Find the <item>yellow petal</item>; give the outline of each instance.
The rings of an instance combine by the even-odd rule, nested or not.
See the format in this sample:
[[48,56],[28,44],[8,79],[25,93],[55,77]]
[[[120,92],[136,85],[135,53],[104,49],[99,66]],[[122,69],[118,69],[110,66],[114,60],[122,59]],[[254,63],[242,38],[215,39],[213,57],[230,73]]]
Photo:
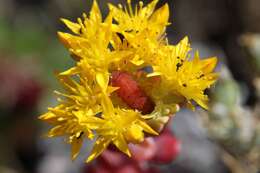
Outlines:
[[[84,132],[86,137],[91,140],[94,139],[95,136],[91,130],[86,128],[85,132]],[[89,125],[88,128],[90,128]]]
[[194,101],[203,108],[207,110],[208,110],[208,97],[205,95],[200,96],[203,98],[196,98],[198,97],[192,99],[194,100]]
[[98,129],[104,122],[104,120],[100,118],[94,117],[85,117],[87,118],[83,118],[80,122],[82,125],[86,125],[91,129]]
[[194,64],[199,65],[200,63],[201,62],[199,56],[200,58],[199,53],[198,49],[195,53],[194,58],[192,62]]
[[139,122],[138,120],[138,124],[143,128],[145,132],[155,135],[158,135],[158,133],[154,130],[147,124],[144,122],[140,120]]
[[102,17],[98,4],[96,0],[94,0],[93,3],[92,8],[90,12],[90,20],[95,21],[101,23],[102,21]]
[[109,75],[106,73],[97,72],[96,77],[97,82],[100,87],[104,93],[106,92],[109,80]]
[[121,87],[114,87],[108,86],[107,91],[107,93],[111,94],[112,93],[120,88]]
[[155,24],[160,24],[164,25],[164,26],[168,24],[169,14],[169,8],[168,4],[163,5],[161,8],[160,8],[154,12],[150,19],[150,23],[151,22]]
[[101,115],[107,118],[112,117],[113,117],[114,113],[114,107],[111,100],[108,96],[104,94],[102,99],[103,115]]
[[70,30],[76,34],[79,34],[80,32],[81,26],[78,24],[70,21],[66,19],[62,18],[61,20]]
[[99,137],[95,143],[95,144],[92,150],[90,155],[87,159],[86,161],[87,163],[91,161],[100,155],[107,147],[111,141],[109,140],[111,139],[106,139],[102,137]]
[[114,19],[119,22],[120,20],[128,18],[129,17],[125,14],[127,13],[125,13],[120,9],[119,9],[113,5],[109,3],[108,5],[109,9],[112,14]]
[[139,11],[138,15],[141,17],[150,17],[152,14],[159,0],[154,0],[151,2],[145,7],[141,10]]
[[80,70],[78,67],[73,67],[61,73],[58,74],[61,76],[68,76],[69,74],[69,76],[77,74],[81,71]]
[[125,135],[127,141],[133,143],[141,143],[144,139],[144,135],[142,127],[136,124],[134,124],[129,127],[131,128],[128,128],[124,135]]
[[56,118],[56,115],[50,112],[48,112],[44,114],[39,117],[38,118],[38,119],[46,121],[46,120]]
[[71,147],[72,147],[71,150],[71,159],[74,160],[75,160],[79,153],[83,143],[83,137],[79,137],[81,138],[75,138],[72,140]]
[[111,12],[110,12],[105,19],[104,22],[106,25],[111,25],[112,28],[112,26],[113,16]]
[[190,46],[188,37],[186,37],[188,36],[184,37],[176,47],[176,56],[184,60],[185,59],[187,58],[187,55],[190,50]]
[[89,47],[89,42],[88,44],[87,40],[82,37],[72,35],[67,33],[59,32],[58,33],[57,32],[58,36],[58,37],[61,42],[62,42],[65,47],[69,49],[73,49],[73,54],[74,52],[77,56],[78,54],[78,52],[82,50],[82,47]]
[[113,144],[121,151],[130,157],[131,157],[131,154],[128,148],[128,146],[122,134],[120,134],[120,136],[119,134],[115,140],[113,140]]
[[70,34],[65,33],[61,32],[57,32],[58,37],[61,42],[63,43],[66,48],[69,48],[70,46],[69,41],[68,41],[70,37],[69,36]]
[[39,117],[40,120],[45,121],[50,124],[57,124],[57,116],[51,112],[48,112],[44,114]]
[[107,73],[103,74],[105,73],[97,72],[96,77],[97,82],[101,89],[105,92],[107,89],[108,84],[109,80],[109,77]]
[[213,58],[209,58],[202,61],[203,65],[201,66],[203,66],[202,70],[205,74],[209,73],[213,71],[217,64],[217,58],[215,57],[211,57]]
[[48,132],[47,136],[50,137],[62,136],[65,135],[65,127],[62,125],[58,125],[60,126],[57,126],[53,128]]

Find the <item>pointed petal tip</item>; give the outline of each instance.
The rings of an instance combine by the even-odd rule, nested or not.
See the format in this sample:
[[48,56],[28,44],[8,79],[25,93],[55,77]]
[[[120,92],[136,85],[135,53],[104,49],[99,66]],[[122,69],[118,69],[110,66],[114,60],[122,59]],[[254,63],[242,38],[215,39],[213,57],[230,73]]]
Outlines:
[[67,37],[67,33],[66,33],[59,31],[57,33],[58,38],[63,42],[64,41],[66,41]]
[[189,40],[188,36],[186,36],[180,41],[185,42],[187,42],[188,44]]
[[43,120],[45,115],[44,113],[43,115],[41,115],[38,117],[36,118],[39,120]]
[[94,159],[94,158],[90,156],[86,159],[86,161],[84,162],[89,163]]
[[97,0],[93,0],[92,9],[91,7],[91,12],[90,13],[94,12],[95,13],[99,15],[101,15],[98,3],[97,4]]
[[217,63],[218,62],[218,58],[216,56],[214,57],[208,58],[211,59],[212,63]]
[[60,18],[60,22],[61,20],[64,24],[67,19],[63,18]]
[[[169,13],[169,7],[168,3],[166,3],[161,7],[162,11]],[[158,10],[159,10],[159,9],[158,8]]]
[[99,156],[101,153],[97,154],[90,154],[86,160],[84,161],[87,163],[89,163]]
[[63,32],[59,31],[57,33],[58,37],[59,36],[63,34]]
[[66,25],[67,22],[71,22],[67,19],[63,18],[59,18],[59,19],[62,23]]
[[78,154],[72,154],[71,156],[71,160],[74,161],[75,161],[76,157],[77,159]]
[[130,157],[132,156],[129,150],[129,148],[126,153],[127,156]]
[[113,4],[109,3],[107,5],[110,11],[111,12],[115,7]]
[[153,131],[152,130],[150,134],[157,136],[159,135],[159,133],[152,129]]

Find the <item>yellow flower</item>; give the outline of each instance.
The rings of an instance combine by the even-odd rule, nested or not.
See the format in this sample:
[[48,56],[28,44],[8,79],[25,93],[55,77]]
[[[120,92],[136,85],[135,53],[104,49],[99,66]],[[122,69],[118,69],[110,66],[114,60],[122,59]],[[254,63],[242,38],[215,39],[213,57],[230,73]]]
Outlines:
[[[159,0],[154,0],[144,7],[142,1],[139,2],[139,8],[137,5],[133,11],[131,4],[131,0],[128,0],[128,6],[124,8],[120,4],[118,8],[109,3],[110,13],[118,24],[113,24],[113,31],[117,34],[114,34],[112,44],[116,50],[121,49],[125,49],[130,50],[134,53],[131,57],[126,60],[124,59],[124,63],[126,61],[130,62],[136,66],[153,64],[154,60],[157,56],[157,52],[158,46],[163,44],[167,44],[167,40],[165,38],[165,29],[168,24],[169,12],[169,8],[167,4],[155,11],[155,7],[158,1]],[[126,66],[124,70],[132,67]],[[122,68],[122,66],[123,64],[118,65]]]
[[[61,19],[66,25],[75,35],[67,34],[69,33],[58,32],[58,35],[61,41],[69,50],[72,56],[78,61],[83,60],[85,64],[89,64],[90,69],[96,73],[96,77],[98,82],[103,82],[107,83],[109,76],[108,70],[111,63],[119,61],[122,58],[130,54],[128,51],[110,51],[109,45],[112,35],[112,17],[110,14],[103,23],[102,21],[102,17],[96,0],[94,0],[92,8],[90,14],[89,19],[85,13],[83,16],[84,20],[78,19],[78,23],[74,23],[65,19]],[[101,86],[105,89],[107,86]],[[102,85],[102,83],[99,84]]]
[[[68,141],[72,146],[72,159],[75,159],[78,154],[83,141],[84,137],[91,139],[95,138],[94,137],[93,129],[98,128],[102,120],[96,117],[96,115],[102,112],[101,102],[102,98],[102,92],[99,86],[91,81],[77,74],[78,76],[79,82],[77,82],[71,78],[68,74],[75,74],[77,70],[74,68],[62,73],[58,75],[60,82],[64,86],[65,93],[55,92],[58,96],[59,105],[53,108],[49,108],[49,112],[48,112],[38,118],[56,127],[50,130],[47,136],[49,137],[64,136],[68,136]],[[108,87],[106,92],[109,94],[115,90],[113,87]]]
[[139,112],[130,109],[126,109],[114,108],[114,107],[110,99],[104,94],[102,104],[103,110],[102,114],[103,122],[100,127],[96,129],[97,134],[98,136],[97,140],[89,157],[86,162],[89,162],[94,159],[103,152],[110,143],[112,143],[121,151],[131,157],[128,147],[127,143],[139,143],[143,141],[144,137],[144,132],[149,133],[153,135],[159,134],[151,128],[145,121]]
[[200,60],[198,51],[192,60],[188,58],[188,54],[190,50],[190,45],[186,36],[178,45],[174,46],[166,46],[163,51],[164,53],[156,66],[154,66],[154,72],[147,76],[153,76],[160,75],[161,77],[160,90],[157,89],[157,96],[161,99],[165,99],[169,102],[182,103],[193,101],[197,102],[200,106],[206,109],[208,108],[207,106],[208,98],[204,91],[212,85],[217,80],[218,74],[214,73],[213,71],[217,63],[216,57]]
[[120,4],[118,8],[114,6],[111,4],[109,4],[109,7],[111,14],[118,24],[113,25],[115,31],[124,34],[128,33],[136,36],[137,35],[141,35],[147,33],[149,33],[150,38],[151,37],[160,37],[165,31],[166,25],[168,25],[169,12],[169,8],[167,4],[166,4],[162,7],[154,12],[156,5],[158,2],[158,0],[154,0],[151,2],[145,7],[143,7],[143,3],[141,0],[139,3],[139,8],[137,5],[133,11],[131,4],[131,0],[127,0],[128,5],[128,9],[126,6],[123,11],[123,8],[121,4]]
[[[84,125],[79,123],[81,120],[75,115],[80,112],[74,112],[66,111],[67,106],[62,104],[58,106],[53,108],[49,108],[49,112],[46,113],[40,117],[40,119],[49,123],[54,126],[56,126],[54,128],[50,129],[47,135],[48,137],[67,136],[67,142],[71,144],[72,148],[71,157],[73,161],[76,158],[79,153],[84,137],[86,137],[92,140],[94,136],[88,125]],[[91,120],[96,124],[99,122],[94,118]]]

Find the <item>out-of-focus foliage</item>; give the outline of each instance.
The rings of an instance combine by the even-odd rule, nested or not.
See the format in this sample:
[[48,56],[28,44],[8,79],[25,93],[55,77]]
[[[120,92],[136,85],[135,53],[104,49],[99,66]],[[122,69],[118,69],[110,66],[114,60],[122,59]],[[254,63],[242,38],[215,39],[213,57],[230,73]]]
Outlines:
[[[46,33],[45,28],[41,27],[40,23],[30,23],[29,21],[27,25],[17,27],[12,25],[4,20],[0,18],[0,49],[2,54],[6,54],[9,58],[24,60],[30,59],[33,61],[37,62],[37,64],[41,69],[41,78],[46,81],[53,83],[55,83],[55,79],[53,77],[54,71],[55,69],[59,70],[63,69],[68,65],[72,63],[71,59],[67,53],[66,53],[64,48],[59,45],[58,40],[53,38],[56,38],[55,33],[50,34]],[[62,63],[60,62],[62,58]]]
[[210,137],[219,144],[222,149],[222,156],[225,163],[229,166],[233,173],[251,172],[255,172],[259,169],[260,157],[260,130],[259,117],[260,113],[259,110],[253,110],[246,107],[242,105],[243,91],[242,93],[239,86],[234,80],[229,73],[227,68],[223,66],[220,80],[213,92],[213,100],[211,104],[211,108],[209,113],[202,113],[204,122],[207,129]]

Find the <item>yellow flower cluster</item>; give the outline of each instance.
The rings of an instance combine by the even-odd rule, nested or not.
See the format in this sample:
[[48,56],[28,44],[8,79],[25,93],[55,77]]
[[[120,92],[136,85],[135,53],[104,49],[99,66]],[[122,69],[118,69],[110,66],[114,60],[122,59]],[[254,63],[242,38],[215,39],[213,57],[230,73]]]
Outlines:
[[[59,104],[40,117],[40,119],[54,126],[48,133],[48,137],[66,136],[72,147],[72,160],[77,157],[84,139],[95,140],[93,148],[87,162],[96,158],[111,144],[115,145],[119,150],[130,156],[128,143],[139,143],[143,141],[146,135],[158,135],[159,131],[155,124],[164,125],[169,117],[177,112],[179,105],[193,108],[195,102],[206,110],[208,98],[203,92],[217,80],[217,74],[212,72],[217,64],[217,58],[200,59],[197,52],[194,58],[189,58],[190,45],[187,36],[176,45],[168,44],[165,32],[169,16],[169,8],[167,4],[155,10],[158,0],[153,0],[146,6],[141,2],[133,8],[130,0],[128,0],[126,6],[109,4],[109,14],[103,21],[97,2],[94,0],[90,15],[83,14],[83,19],[79,18],[77,23],[62,19],[65,24],[74,34],[58,32],[59,38],[68,50],[75,61],[75,66],[57,75],[60,82],[64,89],[63,92],[57,92]],[[125,101],[124,93],[116,94],[120,87],[129,87],[126,82],[119,86],[112,86],[111,79],[115,71],[132,76],[131,80],[138,84],[138,90],[129,95],[129,99],[140,101],[139,97],[134,98],[137,93],[144,93],[143,99],[150,98],[155,105],[151,113],[143,114],[141,110],[131,108]],[[162,120],[166,117],[166,121]]]

